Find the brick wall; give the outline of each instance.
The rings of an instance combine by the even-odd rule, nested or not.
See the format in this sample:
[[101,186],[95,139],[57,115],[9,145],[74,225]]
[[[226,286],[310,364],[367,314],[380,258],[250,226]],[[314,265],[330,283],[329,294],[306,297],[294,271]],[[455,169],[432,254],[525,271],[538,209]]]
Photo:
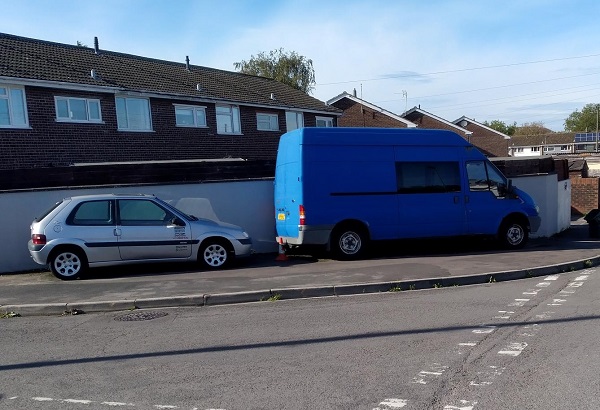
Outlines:
[[571,200],[572,213],[577,214],[585,214],[592,210],[600,207],[599,197],[600,189],[600,178],[575,178],[570,180],[572,185]]
[[[242,135],[217,135],[215,104],[197,103],[167,99],[150,98],[152,132],[130,132],[117,130],[117,124],[114,94],[84,92],[36,87],[25,87],[30,129],[0,128],[0,169],[22,169],[68,165],[78,163],[166,160],[214,159],[231,157],[252,160],[275,160],[280,136],[286,131],[285,110],[276,110],[245,106],[240,106],[241,127]],[[91,98],[101,100],[102,124],[56,122],[54,96]],[[206,106],[207,128],[175,127],[174,103]],[[258,131],[256,117],[257,112],[278,114],[280,131]],[[322,114],[304,113],[305,126],[316,126],[316,115],[327,116]],[[336,124],[335,116],[331,116]]]

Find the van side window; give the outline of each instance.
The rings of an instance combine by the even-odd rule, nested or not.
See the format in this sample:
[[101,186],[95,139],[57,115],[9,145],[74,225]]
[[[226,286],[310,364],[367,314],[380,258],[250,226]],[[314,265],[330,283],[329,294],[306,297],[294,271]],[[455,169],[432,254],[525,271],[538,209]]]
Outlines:
[[460,181],[460,170],[458,162],[396,162],[397,189],[398,193],[437,193],[460,192],[461,188]]
[[490,191],[497,197],[504,197],[506,194],[506,180],[495,167],[486,161],[468,161],[466,166],[470,189],[470,191]]

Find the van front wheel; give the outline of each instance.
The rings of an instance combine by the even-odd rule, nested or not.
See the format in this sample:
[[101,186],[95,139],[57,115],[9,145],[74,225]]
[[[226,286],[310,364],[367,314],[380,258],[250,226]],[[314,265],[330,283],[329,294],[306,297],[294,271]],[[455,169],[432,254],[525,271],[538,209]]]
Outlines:
[[503,223],[500,229],[499,238],[503,246],[508,249],[518,249],[523,248],[528,240],[528,232],[526,226],[518,221],[508,221]]
[[352,260],[361,258],[364,254],[366,249],[368,240],[367,236],[362,229],[358,229],[350,227],[346,228],[338,229],[333,233],[331,243],[332,253],[336,259],[345,260]]

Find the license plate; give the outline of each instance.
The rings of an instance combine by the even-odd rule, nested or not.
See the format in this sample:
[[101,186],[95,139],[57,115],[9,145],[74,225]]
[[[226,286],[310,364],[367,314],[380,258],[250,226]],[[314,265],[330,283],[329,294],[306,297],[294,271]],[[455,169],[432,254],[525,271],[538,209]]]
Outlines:
[[286,219],[285,214],[283,213],[279,213],[278,216],[278,220],[283,221]]

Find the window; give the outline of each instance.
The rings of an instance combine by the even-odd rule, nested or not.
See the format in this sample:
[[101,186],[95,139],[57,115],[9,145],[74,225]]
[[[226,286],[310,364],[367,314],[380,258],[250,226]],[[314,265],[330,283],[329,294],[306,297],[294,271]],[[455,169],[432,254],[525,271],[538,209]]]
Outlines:
[[57,121],[89,122],[101,122],[100,100],[96,99],[75,98],[55,96],[56,115]]
[[216,105],[217,125],[217,132],[220,134],[240,134],[240,122],[239,107],[232,105]]
[[112,201],[108,200],[102,201],[94,201],[84,202],[78,205],[67,220],[67,224],[72,225],[95,226],[105,226],[114,224]]
[[555,147],[545,147],[544,150],[547,151],[554,151],[555,149]]
[[152,131],[151,121],[149,100],[144,98],[116,97],[116,104],[118,128],[120,130],[137,131]]
[[507,182],[503,175],[490,163],[486,161],[468,161],[466,166],[470,189],[472,191],[491,191],[497,197],[503,197],[506,193]]
[[518,152],[522,152],[525,150],[522,148],[516,148],[515,151]]
[[265,131],[279,131],[278,119],[278,115],[274,114],[257,113],[257,129]]
[[291,131],[300,128],[304,127],[303,114],[302,112],[287,111],[286,114],[286,119],[287,131]]
[[157,226],[168,225],[174,215],[168,212],[153,202],[144,200],[119,200],[118,203],[120,224],[124,226]]
[[318,117],[317,115],[316,120],[316,126],[319,127],[333,127],[333,119],[329,117]]
[[396,162],[397,187],[398,193],[404,193],[408,194],[417,193],[433,193],[460,192],[461,189],[460,180],[459,162]]
[[540,151],[540,147],[532,147],[531,150],[533,152],[538,152]]
[[176,126],[185,127],[207,127],[206,116],[206,107],[200,106],[187,106],[175,105]]
[[25,98],[24,88],[4,85],[0,84],[0,127],[14,127],[23,128],[28,126],[28,121]]
[[566,145],[562,145],[560,148],[561,151],[565,151],[569,150],[568,146]]

